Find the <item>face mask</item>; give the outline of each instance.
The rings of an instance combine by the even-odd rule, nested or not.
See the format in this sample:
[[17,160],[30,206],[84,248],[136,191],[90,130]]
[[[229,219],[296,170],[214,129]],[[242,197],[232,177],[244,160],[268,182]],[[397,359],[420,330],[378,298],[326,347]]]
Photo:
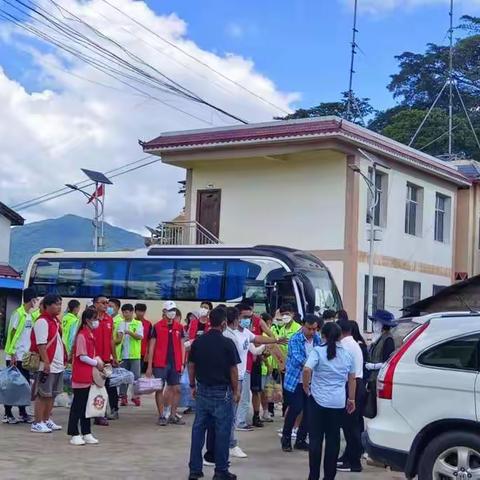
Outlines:
[[100,324],[99,320],[94,320],[92,321],[91,322],[91,328],[93,329],[97,329],[99,326],[99,322]]
[[208,315],[209,311],[209,310],[205,308],[201,308],[200,311],[201,316],[204,317]]
[[169,319],[174,319],[176,316],[176,312],[172,312],[168,311],[166,313],[166,317]]
[[242,318],[239,323],[240,327],[245,328],[249,328],[250,326],[250,318]]
[[283,315],[281,318],[281,319],[283,323],[283,324],[287,324],[291,322],[292,320],[292,316],[288,315]]
[[373,329],[372,327],[373,332],[372,339],[374,342],[379,339],[382,334],[382,329],[383,325],[379,322],[374,322],[373,325]]
[[113,307],[109,306],[106,311],[107,314],[111,316],[112,315],[114,314],[114,310]]

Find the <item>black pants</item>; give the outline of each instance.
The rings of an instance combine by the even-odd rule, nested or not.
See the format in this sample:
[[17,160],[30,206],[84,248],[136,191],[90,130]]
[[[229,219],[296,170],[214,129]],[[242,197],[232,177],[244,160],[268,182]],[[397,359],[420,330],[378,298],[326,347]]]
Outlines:
[[365,396],[365,385],[362,379],[357,379],[356,384],[356,409],[354,413],[348,414],[345,410],[342,425],[346,443],[345,451],[342,456],[342,460],[350,466],[353,467],[361,467],[361,456],[363,452],[361,437],[364,423],[362,414]]
[[294,392],[287,391],[288,410],[285,416],[282,438],[282,444],[290,444],[292,431],[296,420],[299,414],[303,412],[302,420],[298,429],[296,440],[296,442],[302,442],[306,440],[308,420],[308,398],[303,389],[303,384],[299,383]]
[[116,387],[111,387],[109,384],[109,379],[107,379],[105,385],[107,392],[109,400],[110,410],[113,412],[118,410],[119,408],[119,401],[118,388]]
[[[30,380],[30,372],[27,370],[23,369],[21,360],[16,362],[16,367],[29,383]],[[13,417],[12,408],[12,406],[8,405],[4,405],[5,415],[8,417]],[[19,413],[22,417],[27,415],[26,406],[19,406]],[[6,360],[6,364],[7,368],[11,366],[11,362],[10,360]]]
[[324,480],[335,480],[337,462],[340,445],[340,428],[344,412],[344,409],[327,408],[320,406],[310,395],[309,400],[309,413],[310,417],[309,428],[309,463],[310,471],[308,480],[319,480],[322,455],[323,438],[325,438],[324,467]]
[[80,422],[81,435],[86,435],[91,433],[91,423],[90,418],[85,418],[86,409],[90,387],[73,389],[73,401],[70,410],[67,434],[73,436],[79,435],[78,423]]

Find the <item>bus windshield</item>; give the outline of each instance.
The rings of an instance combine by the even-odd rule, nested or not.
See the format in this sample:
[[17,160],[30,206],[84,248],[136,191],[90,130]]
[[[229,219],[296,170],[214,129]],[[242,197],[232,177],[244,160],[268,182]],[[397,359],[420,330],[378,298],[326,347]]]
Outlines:
[[329,270],[322,268],[301,271],[307,278],[310,284],[307,288],[307,300],[310,306],[313,303],[315,307],[320,307],[320,311],[322,314],[325,310],[330,309],[336,311],[342,308],[342,305],[339,293],[335,284],[328,271]]

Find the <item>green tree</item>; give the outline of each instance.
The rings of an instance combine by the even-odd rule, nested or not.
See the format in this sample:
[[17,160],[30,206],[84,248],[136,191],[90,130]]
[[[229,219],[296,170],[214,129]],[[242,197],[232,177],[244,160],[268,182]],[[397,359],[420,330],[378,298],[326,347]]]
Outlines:
[[[295,112],[284,117],[277,117],[277,119],[288,120],[295,119],[319,117],[320,116],[338,116],[343,118],[347,118],[349,92],[342,92],[342,100],[335,102],[324,102],[314,107],[307,109],[298,109]],[[356,123],[362,124],[368,118],[377,112],[372,106],[369,98],[358,98],[354,96],[353,97],[350,120]]]

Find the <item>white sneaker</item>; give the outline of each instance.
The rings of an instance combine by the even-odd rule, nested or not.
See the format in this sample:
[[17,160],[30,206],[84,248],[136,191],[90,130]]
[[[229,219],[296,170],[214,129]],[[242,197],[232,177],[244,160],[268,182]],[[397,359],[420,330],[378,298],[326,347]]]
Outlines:
[[51,433],[52,431],[44,422],[41,422],[37,423],[32,423],[31,428],[31,432],[36,433]]
[[262,417],[261,416],[261,421],[267,423],[273,423],[274,421],[270,414],[268,413],[264,413]]
[[99,440],[95,438],[92,434],[88,434],[83,436],[84,443],[88,444],[92,444],[92,445],[100,443],[99,442]]
[[50,419],[46,422],[46,426],[52,431],[58,431],[62,430],[63,427],[58,425],[51,419]]
[[86,442],[84,440],[81,435],[74,435],[76,436],[72,436],[70,440],[70,444],[76,446],[80,446],[85,445]]
[[208,460],[203,459],[203,464],[204,466],[213,467],[215,466],[215,463],[207,461]]
[[242,458],[246,458],[249,456],[238,446],[237,446],[233,448],[230,448],[229,452],[231,457]]

